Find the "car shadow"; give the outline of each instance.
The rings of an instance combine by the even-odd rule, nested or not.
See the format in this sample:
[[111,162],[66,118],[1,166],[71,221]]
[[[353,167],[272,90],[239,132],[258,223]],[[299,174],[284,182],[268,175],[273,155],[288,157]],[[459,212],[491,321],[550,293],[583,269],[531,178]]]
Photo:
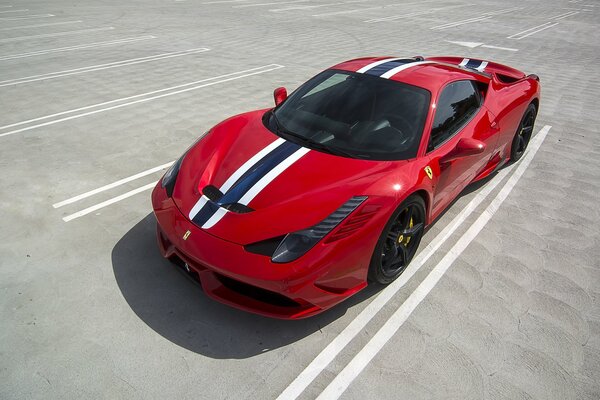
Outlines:
[[[126,301],[137,316],[156,332],[170,341],[191,351],[216,359],[245,359],[293,343],[321,329],[345,314],[348,308],[369,298],[382,289],[381,285],[371,285],[342,303],[316,316],[307,319],[291,321],[279,320],[260,316],[235,309],[217,302],[205,296],[198,282],[160,255],[156,242],[154,217],[151,212],[122,237],[112,250],[113,271],[118,285]],[[453,206],[458,199],[481,188],[496,175],[497,171],[488,177],[465,188],[446,210]],[[432,225],[444,215],[445,210]]]
[[112,261],[115,278],[123,296],[135,314],[153,330],[170,341],[191,351],[216,359],[245,359],[293,343],[317,331],[344,315],[349,307],[366,300],[382,288],[372,285],[337,306],[318,315],[307,319],[291,321],[280,320],[259,316],[223,305],[209,298],[203,293],[200,285],[181,270],[160,255],[156,243],[154,215],[149,214],[122,237],[112,250]]

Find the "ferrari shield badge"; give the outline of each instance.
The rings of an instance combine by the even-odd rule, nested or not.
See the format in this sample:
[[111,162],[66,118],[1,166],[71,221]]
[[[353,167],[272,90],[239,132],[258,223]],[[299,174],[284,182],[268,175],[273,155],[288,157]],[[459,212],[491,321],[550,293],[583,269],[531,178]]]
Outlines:
[[184,241],[188,239],[188,238],[191,234],[191,231],[189,230],[187,230],[183,236],[183,239]]
[[433,175],[432,168],[431,170],[430,166],[426,166],[424,169],[425,172],[430,179],[432,179]]

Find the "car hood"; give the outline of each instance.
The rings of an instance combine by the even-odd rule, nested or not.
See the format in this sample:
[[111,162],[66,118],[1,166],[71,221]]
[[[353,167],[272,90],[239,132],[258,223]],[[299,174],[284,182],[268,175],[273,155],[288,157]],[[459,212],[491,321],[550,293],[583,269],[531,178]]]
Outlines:
[[[181,165],[173,195],[173,199],[183,214],[210,234],[238,244],[247,244],[283,235],[312,226],[325,218],[353,196],[370,195],[374,182],[387,175],[399,162],[361,160],[337,156],[306,148],[280,138],[265,127],[261,118],[267,110],[260,110],[231,118],[219,124],[188,151]],[[237,204],[228,210],[220,202]]]

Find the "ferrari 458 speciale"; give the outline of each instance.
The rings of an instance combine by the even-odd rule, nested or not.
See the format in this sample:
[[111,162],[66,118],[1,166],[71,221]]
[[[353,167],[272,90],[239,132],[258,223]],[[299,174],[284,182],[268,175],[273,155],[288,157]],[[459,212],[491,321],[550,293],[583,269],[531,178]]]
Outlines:
[[171,166],[153,190],[152,201],[158,224],[157,233],[160,252],[197,278],[208,296],[233,306],[264,315],[291,319],[307,317],[329,308],[364,288],[369,282],[387,284],[402,274],[415,254],[424,231],[468,184],[486,177],[510,161],[518,161],[530,141],[540,100],[539,78],[498,63],[455,57],[378,58],[355,59],[335,65],[307,81],[288,97],[284,87],[274,90],[275,107],[242,114],[225,120],[208,131]]

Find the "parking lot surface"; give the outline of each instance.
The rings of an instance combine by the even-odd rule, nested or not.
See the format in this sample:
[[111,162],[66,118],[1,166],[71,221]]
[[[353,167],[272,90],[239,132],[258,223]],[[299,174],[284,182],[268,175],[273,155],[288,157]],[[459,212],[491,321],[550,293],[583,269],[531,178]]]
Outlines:
[[[0,0],[0,399],[166,399],[392,399],[599,399],[600,391],[600,157],[598,98],[600,91],[600,3],[594,0],[504,1],[431,0],[407,2],[388,0],[240,0],[68,1]],[[541,76],[542,100],[534,138],[524,159],[464,193],[427,232],[411,271],[389,288],[371,287],[320,316],[298,321],[278,321],[239,311],[207,299],[200,287],[158,254],[149,197],[151,188],[172,161],[214,124],[236,113],[272,106],[272,89],[282,85],[291,90],[323,69],[349,58],[376,56],[453,55],[494,60]]]

